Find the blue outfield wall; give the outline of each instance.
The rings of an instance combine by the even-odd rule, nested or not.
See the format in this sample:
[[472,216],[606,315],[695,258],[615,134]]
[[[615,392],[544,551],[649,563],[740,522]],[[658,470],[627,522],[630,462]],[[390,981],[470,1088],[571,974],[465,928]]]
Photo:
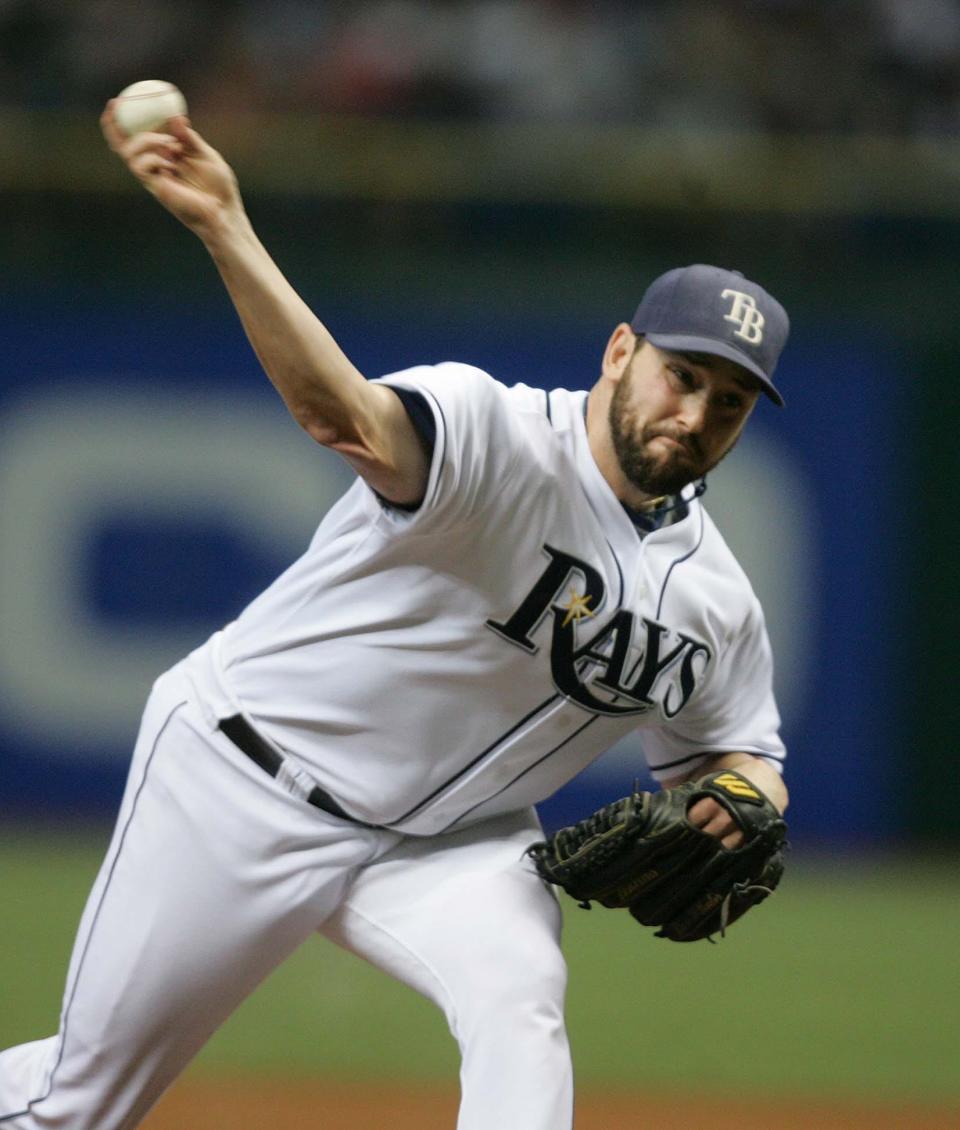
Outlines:
[[[297,431],[260,371],[235,318],[226,305],[100,306],[67,292],[41,300],[7,298],[0,316],[0,625],[0,814],[25,819],[111,813],[118,800],[139,714],[152,678],[231,617],[304,546],[318,518],[350,481],[349,471]],[[897,836],[893,767],[902,707],[894,690],[909,654],[887,643],[898,586],[892,551],[900,514],[888,478],[897,457],[895,354],[872,337],[844,325],[806,327],[801,313],[779,377],[789,405],[781,412],[762,402],[738,451],[712,476],[706,502],[751,574],[767,609],[790,759],[793,838],[859,846]],[[373,375],[415,363],[454,358],[481,365],[506,382],[584,387],[592,383],[610,326],[584,326],[557,319],[510,326],[478,315],[454,324],[379,309],[373,322],[353,307],[323,311],[327,322],[362,370]],[[542,807],[548,826],[573,820],[644,776],[639,749],[628,741]]]

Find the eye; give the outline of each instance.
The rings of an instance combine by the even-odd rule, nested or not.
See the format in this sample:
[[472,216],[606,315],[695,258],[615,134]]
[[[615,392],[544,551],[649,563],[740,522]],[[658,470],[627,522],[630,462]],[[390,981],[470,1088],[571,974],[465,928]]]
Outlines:
[[693,374],[688,370],[680,366],[674,365],[669,365],[668,368],[671,374],[676,378],[676,382],[686,389],[693,389],[696,385],[696,380]]
[[720,401],[721,407],[728,411],[734,412],[739,411],[744,407],[744,398],[740,395],[736,393],[726,393],[721,396]]

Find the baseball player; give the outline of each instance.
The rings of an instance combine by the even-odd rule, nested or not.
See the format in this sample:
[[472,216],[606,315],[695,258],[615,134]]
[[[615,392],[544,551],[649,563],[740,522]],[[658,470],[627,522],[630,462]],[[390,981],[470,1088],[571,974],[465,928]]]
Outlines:
[[[108,143],[157,200],[203,240],[264,368],[297,423],[353,466],[358,479],[322,521],[305,553],[226,627],[156,681],[146,707],[112,841],[78,929],[57,1035],[0,1054],[0,1130],[124,1130],[134,1126],[239,1003],[303,941],[318,931],[424,994],[443,1010],[462,1055],[460,1130],[564,1130],[572,1125],[571,1069],[563,1016],[565,980],[558,901],[525,852],[542,835],[533,807],[636,727],[652,773],[666,787],[718,768],[733,769],[783,811],[782,748],[763,613],[746,578],[701,504],[704,476],[733,448],[760,396],[782,403],[771,377],[788,332],[787,314],[765,290],[737,273],[702,264],[671,271],[652,282],[631,322],[613,328],[590,393],[505,386],[477,368],[448,361],[365,380],[274,265],[247,221],[232,170],[183,117],[129,140],[116,129],[109,103],[101,120]],[[710,841],[734,851],[744,834],[723,805],[706,796],[688,816]]]

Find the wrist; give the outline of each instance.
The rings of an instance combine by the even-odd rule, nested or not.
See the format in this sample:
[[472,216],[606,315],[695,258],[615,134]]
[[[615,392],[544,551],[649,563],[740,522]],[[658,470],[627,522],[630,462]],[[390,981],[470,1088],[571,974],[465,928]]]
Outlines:
[[748,760],[735,765],[736,771],[752,782],[765,795],[781,814],[785,811],[789,800],[787,788],[780,773],[774,766],[764,759],[748,755]]
[[779,771],[769,760],[750,754],[738,752],[716,755],[700,766],[690,775],[691,779],[697,779],[709,773],[724,769],[733,769],[749,780],[765,795],[781,814],[785,811],[789,800],[787,788]]
[[208,252],[216,262],[223,262],[245,245],[251,245],[257,241],[249,220],[242,206],[238,204],[222,208],[217,213],[195,229],[195,233],[201,240]]

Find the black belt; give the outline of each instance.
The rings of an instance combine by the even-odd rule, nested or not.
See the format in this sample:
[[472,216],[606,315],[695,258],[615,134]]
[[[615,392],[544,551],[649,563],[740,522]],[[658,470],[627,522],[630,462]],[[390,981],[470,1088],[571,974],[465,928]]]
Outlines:
[[[219,728],[232,743],[270,776],[276,778],[284,762],[283,756],[266,741],[247,721],[242,715],[235,715],[218,721]],[[312,805],[328,813],[356,824],[372,827],[343,810],[333,797],[318,786],[314,786],[305,799]]]

